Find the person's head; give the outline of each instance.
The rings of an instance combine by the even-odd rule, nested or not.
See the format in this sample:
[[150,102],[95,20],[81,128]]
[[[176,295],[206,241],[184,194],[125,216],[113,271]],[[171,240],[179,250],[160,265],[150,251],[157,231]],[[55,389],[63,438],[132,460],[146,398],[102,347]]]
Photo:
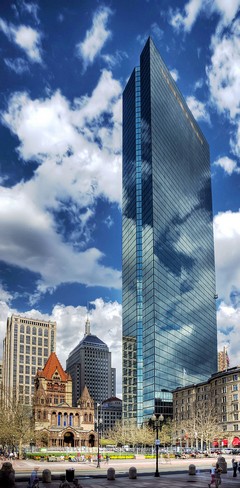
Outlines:
[[9,471],[11,472],[13,470],[12,465],[10,462],[4,462],[2,465],[2,466],[1,470],[6,472]]

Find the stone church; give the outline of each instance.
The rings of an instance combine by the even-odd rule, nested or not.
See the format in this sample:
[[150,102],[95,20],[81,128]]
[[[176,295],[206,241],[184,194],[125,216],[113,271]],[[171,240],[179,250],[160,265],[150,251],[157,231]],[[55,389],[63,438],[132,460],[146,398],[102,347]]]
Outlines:
[[64,371],[58,359],[57,355],[53,352],[48,359],[43,369],[37,371],[35,382],[35,390],[33,406],[33,412],[35,427],[35,432],[36,442],[39,446],[44,444],[50,447],[92,447],[97,446],[97,435],[94,431],[94,403],[89,394],[87,387],[85,386],[77,403],[77,407],[72,407],[72,380],[70,375]]

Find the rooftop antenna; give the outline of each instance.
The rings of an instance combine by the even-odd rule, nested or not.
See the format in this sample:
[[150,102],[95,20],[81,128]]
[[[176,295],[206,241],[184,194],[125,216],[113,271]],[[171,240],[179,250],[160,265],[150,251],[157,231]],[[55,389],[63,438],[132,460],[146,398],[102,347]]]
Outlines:
[[87,302],[87,317],[85,325],[85,336],[84,334],[85,338],[87,335],[91,335],[90,328],[89,312],[89,302]]

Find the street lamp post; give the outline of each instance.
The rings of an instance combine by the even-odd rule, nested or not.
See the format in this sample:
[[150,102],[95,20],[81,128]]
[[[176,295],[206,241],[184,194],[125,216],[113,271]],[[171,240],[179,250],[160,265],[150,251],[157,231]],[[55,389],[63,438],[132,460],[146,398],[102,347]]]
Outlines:
[[164,416],[157,413],[158,414],[153,414],[152,419],[151,418],[153,425],[153,429],[156,430],[156,438],[155,443],[156,451],[156,468],[154,476],[157,477],[159,477],[158,460],[158,453],[159,449],[160,441],[158,438],[159,430],[161,433],[161,425],[164,419]]
[[102,421],[101,417],[100,419],[99,417],[98,410],[100,406],[100,404],[97,404],[97,420],[96,424],[97,430],[97,468],[100,468],[100,432]]

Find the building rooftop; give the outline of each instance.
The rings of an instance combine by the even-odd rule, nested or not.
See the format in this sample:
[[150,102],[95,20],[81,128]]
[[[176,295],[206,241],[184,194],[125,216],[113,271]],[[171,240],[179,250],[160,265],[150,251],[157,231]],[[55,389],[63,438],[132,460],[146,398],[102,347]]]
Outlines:
[[52,380],[54,374],[57,372],[61,379],[61,381],[67,381],[71,378],[69,374],[64,371],[55,352],[52,352],[47,361],[43,369],[44,370],[39,370],[37,371],[37,375],[43,377],[47,379]]

